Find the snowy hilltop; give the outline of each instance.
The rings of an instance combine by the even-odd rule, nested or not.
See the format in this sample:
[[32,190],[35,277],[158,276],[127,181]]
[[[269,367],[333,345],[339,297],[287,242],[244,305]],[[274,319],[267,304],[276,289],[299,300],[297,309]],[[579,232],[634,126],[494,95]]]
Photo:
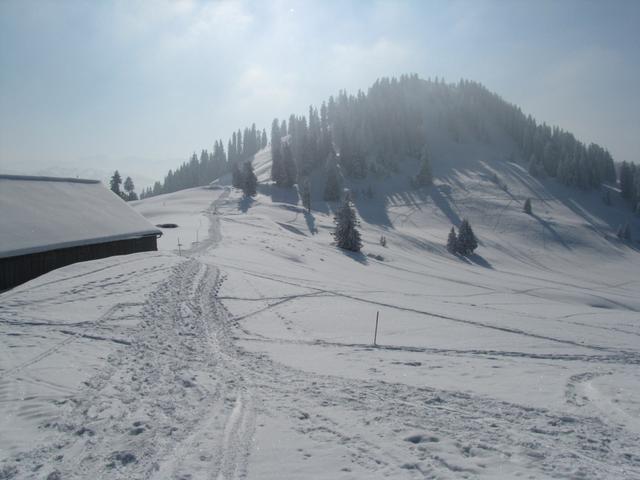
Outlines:
[[[612,159],[603,147],[584,145],[568,133],[539,124],[475,84],[448,85],[406,77],[407,90],[436,89],[419,105],[398,100],[411,115],[433,104],[434,114],[413,130],[401,119],[364,115],[375,104],[383,111],[393,82],[381,82],[366,95],[337,97],[334,108],[331,139],[324,138],[323,114],[273,124],[271,142],[253,127],[247,152],[228,165],[214,163],[208,154],[184,165],[133,207],[155,225],[175,225],[164,230],[157,251],[73,264],[0,294],[0,478],[234,479],[475,478],[640,478],[640,285],[639,220],[630,207],[636,191],[621,196]],[[210,185],[183,184],[197,167],[218,177]],[[225,163],[247,133],[236,135],[226,152],[217,141],[214,156]],[[461,88],[468,102],[446,101],[449,88]],[[370,138],[386,125],[395,125],[384,139]],[[342,222],[344,235],[336,235],[336,221]],[[629,239],[617,232],[628,225]]]

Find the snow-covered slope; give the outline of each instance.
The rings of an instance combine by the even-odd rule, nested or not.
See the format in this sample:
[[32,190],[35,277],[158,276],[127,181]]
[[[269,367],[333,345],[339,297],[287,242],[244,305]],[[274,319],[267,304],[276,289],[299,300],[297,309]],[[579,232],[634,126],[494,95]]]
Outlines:
[[[83,409],[100,409],[100,403],[107,400],[108,394],[93,391],[90,379],[97,379],[113,366],[111,355],[130,345],[138,330],[147,295],[158,288],[173,267],[184,260],[171,254],[158,252],[136,254],[80,263],[56,270],[0,295],[0,403],[2,411],[0,418],[0,450],[3,462],[14,456],[18,459],[37,444],[55,443],[65,429],[78,434],[88,428],[75,414],[63,421],[69,407],[83,405]],[[12,466],[7,466],[4,478],[11,478]],[[19,478],[28,475],[23,471]]]
[[[304,212],[295,193],[263,183],[256,198],[249,202],[225,185],[183,191],[138,202],[135,207],[153,223],[177,223],[160,241],[161,253],[119,257],[67,267],[1,295],[3,425],[25,436],[3,436],[2,457],[5,478],[43,478],[57,471],[61,478],[514,478],[640,478],[640,373],[640,253],[617,240],[613,230],[628,217],[624,209],[602,205],[597,193],[585,193],[534,180],[517,164],[504,161],[506,148],[436,144],[436,186],[418,191],[405,188],[417,165],[405,162],[405,170],[389,181],[372,181],[373,199],[362,194],[370,182],[352,184],[364,241],[363,254],[348,254],[332,246],[332,205],[319,200],[322,185],[317,182],[311,215]],[[476,256],[461,260],[444,249],[447,231],[462,218],[469,218],[481,243]],[[44,354],[51,349],[81,365],[71,387],[59,388],[68,373]],[[268,152],[261,152],[255,161],[257,175],[265,182],[269,168]],[[132,303],[121,315],[115,307],[107,321],[95,320],[115,305]],[[526,197],[533,198],[533,217],[521,212]],[[73,305],[83,305],[85,323],[75,318]],[[372,346],[376,314],[379,318],[377,346]],[[106,351],[73,348],[86,342]],[[63,344],[60,335],[73,339],[73,345]],[[387,247],[378,244],[381,234],[387,237]],[[179,236],[182,257],[176,257]],[[149,270],[138,271],[137,260]]]
[[[365,244],[362,255],[345,254],[331,245],[332,206],[315,198],[312,215],[305,214],[294,194],[266,186],[251,206],[233,196],[222,211],[222,240],[209,261],[227,273],[219,297],[239,323],[241,344],[248,350],[266,356],[291,375],[282,381],[296,387],[262,395],[268,420],[256,435],[257,446],[251,460],[256,477],[370,478],[375,476],[457,478],[531,476],[535,477],[635,478],[638,472],[639,406],[634,397],[640,384],[637,368],[640,343],[639,253],[615,239],[613,227],[627,216],[624,210],[601,205],[598,195],[573,191],[533,180],[517,165],[486,157],[479,164],[452,161],[437,170],[436,186],[419,192],[402,189],[411,167],[385,187],[376,182],[372,201],[361,194],[369,182],[353,185]],[[467,260],[452,257],[443,247],[449,227],[469,217],[482,243],[477,255]],[[286,473],[274,469],[272,458],[299,445],[298,453],[287,464]],[[525,215],[521,208],[525,198],[533,197],[534,216]],[[281,397],[293,397],[296,408],[282,411]],[[380,315],[377,348],[372,348],[376,313]],[[270,447],[274,436],[288,448]],[[387,248],[379,246],[380,235],[387,236]]]

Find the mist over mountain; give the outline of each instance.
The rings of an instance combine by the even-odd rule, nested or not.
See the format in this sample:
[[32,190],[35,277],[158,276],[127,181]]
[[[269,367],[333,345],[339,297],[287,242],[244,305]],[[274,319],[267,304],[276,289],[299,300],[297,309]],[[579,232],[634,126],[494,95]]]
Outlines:
[[[516,161],[525,166],[534,176],[556,178],[565,185],[585,189],[597,188],[604,182],[616,182],[616,175],[613,158],[605,148],[593,143],[587,144],[561,128],[540,123],[480,84],[464,79],[453,85],[437,78],[425,80],[415,75],[404,75],[398,78],[383,78],[375,82],[366,92],[358,91],[355,95],[342,91],[317,107],[311,106],[306,116],[293,114],[287,119],[274,119],[271,128],[271,147],[276,171],[281,157],[281,138],[290,150],[296,173],[289,183],[295,183],[334,162],[344,176],[352,179],[377,178],[397,172],[400,164],[407,158],[418,158],[444,137],[458,144],[476,143],[493,146],[497,156],[505,160]],[[207,184],[257,153],[258,146],[265,146],[265,135],[254,126],[240,130],[227,143],[216,141],[213,151],[202,150],[199,156],[194,153],[190,161],[169,172],[163,182],[144,192],[146,196]],[[431,160],[437,164],[440,160],[436,154]]]

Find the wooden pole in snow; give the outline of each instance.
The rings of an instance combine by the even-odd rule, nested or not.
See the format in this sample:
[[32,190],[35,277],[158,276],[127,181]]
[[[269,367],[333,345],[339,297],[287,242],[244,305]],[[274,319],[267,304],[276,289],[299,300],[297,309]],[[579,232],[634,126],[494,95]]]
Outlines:
[[180,241],[178,236],[178,242],[179,256],[181,256],[181,248],[180,248],[181,246]]
[[373,345],[376,346],[377,346],[377,335],[378,327],[379,315],[379,311],[377,311],[376,315],[376,319],[374,335],[374,340]]

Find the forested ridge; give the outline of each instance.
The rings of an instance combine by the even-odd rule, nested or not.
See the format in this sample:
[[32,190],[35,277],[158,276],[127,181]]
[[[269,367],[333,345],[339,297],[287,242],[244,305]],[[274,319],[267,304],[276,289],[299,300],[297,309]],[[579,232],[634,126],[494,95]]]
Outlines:
[[[292,115],[286,120],[274,119],[271,126],[272,178],[279,186],[288,187],[307,180],[312,172],[319,169],[326,170],[329,178],[336,175],[357,179],[373,175],[382,178],[397,171],[400,163],[407,158],[420,158],[429,149],[428,138],[433,133],[448,135],[452,141],[462,143],[473,141],[493,143],[496,130],[504,132],[513,142],[514,148],[508,160],[524,162],[533,176],[551,177],[568,186],[584,189],[598,188],[603,182],[616,182],[616,171],[612,157],[606,149],[593,143],[587,145],[565,130],[540,123],[477,82],[462,80],[457,83],[447,83],[437,78],[425,80],[415,75],[403,75],[398,78],[380,78],[365,92],[359,91],[354,95],[341,91],[317,107],[311,106],[307,115]],[[195,153],[175,171],[169,171],[163,182],[143,192],[143,197],[207,184],[225,173],[241,170],[241,165],[267,144],[266,130],[258,131],[255,125],[233,134],[227,143],[226,152],[222,140],[216,141],[212,152],[203,149],[199,157]],[[626,162],[621,170],[623,195],[635,207],[640,199],[640,169]]]
[[222,140],[215,141],[212,151],[202,150],[199,156],[194,152],[189,160],[175,170],[170,170],[162,182],[155,182],[154,186],[142,191],[141,198],[172,192],[193,187],[207,185],[212,181],[230,171],[234,165],[239,165],[251,157],[262,148],[267,147],[267,136],[265,130],[259,131],[253,123],[250,128],[245,128],[243,133],[240,129],[232,134],[228,142],[226,151]]

